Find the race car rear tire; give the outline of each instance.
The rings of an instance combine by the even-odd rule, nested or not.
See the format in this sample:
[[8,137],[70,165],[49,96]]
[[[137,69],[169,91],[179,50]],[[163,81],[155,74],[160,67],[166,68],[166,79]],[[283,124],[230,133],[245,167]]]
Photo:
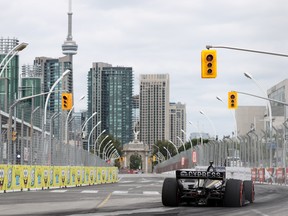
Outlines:
[[245,202],[245,194],[243,188],[243,183],[241,180],[233,179],[228,179],[226,183],[225,189],[224,200],[224,206],[229,207],[241,207]]
[[251,203],[253,203],[255,198],[254,184],[253,181],[249,180],[245,180],[243,183],[243,185],[245,193],[245,199],[249,201]]
[[166,178],[164,181],[162,189],[162,204],[165,206],[172,206],[170,207],[178,206],[179,202],[178,191],[178,187],[176,178]]

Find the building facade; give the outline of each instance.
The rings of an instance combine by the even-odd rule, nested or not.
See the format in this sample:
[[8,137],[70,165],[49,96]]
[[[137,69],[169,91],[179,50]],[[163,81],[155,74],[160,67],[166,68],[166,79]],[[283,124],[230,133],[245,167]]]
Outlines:
[[182,144],[182,142],[186,143],[186,105],[179,102],[177,103],[170,103],[169,111],[170,121],[169,120],[170,127],[169,140],[171,140],[176,146],[180,147]]
[[[270,103],[271,105],[272,112],[273,126],[280,129],[283,127],[283,124],[287,118],[288,111],[287,106],[283,105],[283,104],[271,101]],[[287,103],[288,99],[288,79],[286,79],[282,81],[271,87],[267,92],[269,98],[286,103]]]
[[140,112],[139,101],[140,103],[139,99],[139,95],[134,95],[132,99],[132,121],[133,129],[135,132],[140,131]]
[[237,124],[237,130],[238,136],[245,136],[249,131],[254,130],[257,134],[261,134],[264,129],[264,122],[265,110],[266,110],[265,106],[238,106],[238,107],[235,111],[235,116]]
[[151,147],[151,144],[155,144],[159,140],[163,141],[169,139],[169,85],[170,87],[169,78],[169,74],[144,74],[140,76],[140,140]]
[[[6,112],[8,112],[10,105],[19,97],[18,94],[18,88],[19,70],[18,72],[19,64],[19,57],[17,53],[17,51],[12,51],[19,43],[19,39],[0,38],[0,59],[1,65],[0,72],[1,70],[0,85],[0,109]],[[7,66],[4,68],[5,64]]]
[[105,134],[111,135],[123,145],[129,142],[133,139],[132,122],[132,104],[133,82],[133,72],[132,67],[114,67],[110,64],[97,62],[98,63],[93,63],[92,67],[88,73],[88,113],[87,111],[88,116],[92,116],[93,113],[97,112],[92,121],[89,121],[88,128],[88,135],[96,124],[101,121],[101,124],[93,132],[92,140],[89,145],[92,145],[92,141],[96,141],[97,138],[102,131],[106,129]]

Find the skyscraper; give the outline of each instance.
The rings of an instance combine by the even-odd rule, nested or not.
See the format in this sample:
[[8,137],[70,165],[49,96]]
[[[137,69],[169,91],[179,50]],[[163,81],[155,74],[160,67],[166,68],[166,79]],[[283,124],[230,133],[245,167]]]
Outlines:
[[88,73],[88,116],[91,116],[95,111],[97,114],[93,119],[88,127],[88,135],[95,124],[101,120],[101,124],[97,128],[93,134],[93,140],[105,129],[107,134],[111,135],[116,139],[120,141],[122,145],[126,144],[133,139],[132,134],[132,103],[133,81],[133,74],[132,67],[114,67],[110,64],[97,62],[99,63],[93,63],[92,67]]
[[[185,135],[186,131],[186,105],[179,102],[177,103],[170,103],[169,111],[170,115],[170,133],[169,138],[173,143],[179,147],[182,145],[181,141],[176,137],[179,137],[185,144],[186,139]],[[185,132],[184,134],[182,131],[182,130]]]
[[140,140],[145,143],[149,145],[153,144],[159,140],[169,140],[169,74],[146,74],[144,75],[140,75]]

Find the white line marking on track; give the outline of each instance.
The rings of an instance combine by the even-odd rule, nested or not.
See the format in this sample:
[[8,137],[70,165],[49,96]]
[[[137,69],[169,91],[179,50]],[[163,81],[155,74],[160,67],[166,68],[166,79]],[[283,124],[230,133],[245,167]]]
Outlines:
[[93,193],[91,194],[95,193],[98,193],[98,190],[84,190],[80,192],[83,193]]
[[113,191],[112,194],[128,194],[128,191]]
[[263,213],[258,210],[253,209],[252,211],[262,216],[270,216],[268,215]]
[[67,191],[68,190],[51,190],[50,192],[63,193]]
[[143,191],[143,194],[146,195],[159,195],[160,193],[156,191]]

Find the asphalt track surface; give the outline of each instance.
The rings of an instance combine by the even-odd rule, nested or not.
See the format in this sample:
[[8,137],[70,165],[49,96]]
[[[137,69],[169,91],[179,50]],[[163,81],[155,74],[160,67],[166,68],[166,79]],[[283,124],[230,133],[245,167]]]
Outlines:
[[255,184],[255,190],[256,192],[254,204],[247,204],[240,208],[194,206],[183,204],[176,208],[164,207],[161,201],[161,193],[163,181],[166,175],[130,174],[132,175],[119,175],[120,179],[118,183],[69,188],[52,189],[35,191],[13,192],[0,194],[0,215],[7,215],[56,216],[75,215],[96,216],[116,216],[120,215],[139,216],[156,216],[163,215],[170,216],[181,215],[185,216],[190,215],[229,216],[288,216],[288,187],[284,186],[261,184]]

